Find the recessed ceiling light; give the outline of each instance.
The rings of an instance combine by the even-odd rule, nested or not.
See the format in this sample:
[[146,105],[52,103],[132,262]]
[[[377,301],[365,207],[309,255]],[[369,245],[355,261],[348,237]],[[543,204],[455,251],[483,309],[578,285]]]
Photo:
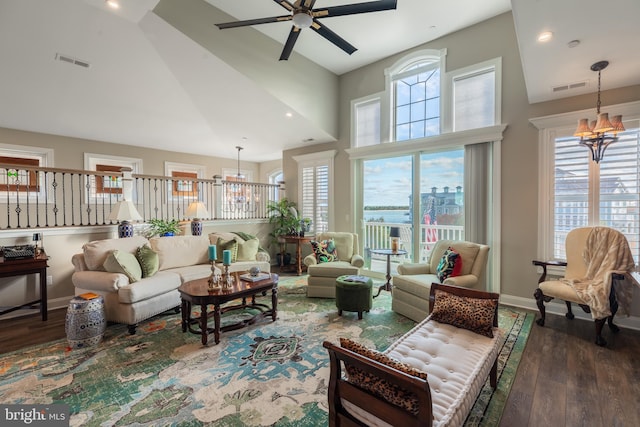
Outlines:
[[569,42],[568,42],[567,46],[570,48],[572,48],[577,47],[580,43],[580,41],[578,40],[573,40]]
[[105,0],[106,4],[111,8],[115,9],[119,9],[120,7],[120,5],[118,1],[116,0]]
[[537,40],[540,42],[546,42],[550,41],[553,37],[553,33],[549,31],[545,31],[547,32],[543,32],[538,35]]
[[287,112],[285,115],[290,118],[291,117],[293,117],[293,114],[291,112]]

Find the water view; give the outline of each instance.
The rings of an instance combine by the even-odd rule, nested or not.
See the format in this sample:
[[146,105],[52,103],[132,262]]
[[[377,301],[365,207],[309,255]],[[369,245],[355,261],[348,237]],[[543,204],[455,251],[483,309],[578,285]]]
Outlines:
[[371,221],[381,221],[387,223],[409,223],[410,219],[409,210],[364,210],[364,220],[368,222]]

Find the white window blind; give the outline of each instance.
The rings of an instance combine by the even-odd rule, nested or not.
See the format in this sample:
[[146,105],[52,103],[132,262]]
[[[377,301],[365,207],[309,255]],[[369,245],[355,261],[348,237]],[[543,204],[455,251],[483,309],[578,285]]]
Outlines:
[[628,240],[636,261],[640,260],[640,190],[639,186],[640,174],[640,141],[638,129],[619,134],[619,140],[610,145],[599,165],[592,163],[589,152],[586,148],[579,145],[576,138],[556,138],[555,145],[554,222],[553,250],[555,259],[566,259],[564,248],[566,235],[571,229],[591,225],[601,225],[616,229],[624,233]]
[[361,147],[379,144],[381,143],[380,134],[380,99],[361,103],[355,106],[356,122],[356,130],[355,134],[356,142],[356,147]]
[[466,75],[459,77],[453,79],[453,121],[454,131],[459,131],[495,125],[495,71],[491,69],[472,74]]

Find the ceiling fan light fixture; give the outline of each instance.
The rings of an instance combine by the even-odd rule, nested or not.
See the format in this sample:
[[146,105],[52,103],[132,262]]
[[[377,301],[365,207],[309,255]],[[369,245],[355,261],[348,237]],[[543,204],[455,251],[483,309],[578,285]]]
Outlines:
[[313,22],[313,18],[309,12],[305,11],[300,11],[293,14],[292,20],[294,25],[301,29],[309,28]]

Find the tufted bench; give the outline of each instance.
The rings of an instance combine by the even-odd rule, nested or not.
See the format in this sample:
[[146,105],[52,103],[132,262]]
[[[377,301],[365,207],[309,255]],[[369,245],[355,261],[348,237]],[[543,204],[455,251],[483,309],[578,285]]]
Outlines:
[[[359,345],[341,339],[342,348],[325,340],[324,347],[328,349],[330,358],[329,409],[330,426],[462,426],[488,376],[491,385],[495,390],[497,379],[497,358],[502,340],[497,325],[498,294],[445,285],[432,284],[430,298],[430,315],[381,353],[371,350],[362,350]],[[471,323],[471,328],[493,336],[489,337],[468,329]],[[398,396],[403,405],[394,404],[392,399]],[[484,326],[477,326],[478,318],[483,318]],[[455,317],[462,312],[460,319]]]

